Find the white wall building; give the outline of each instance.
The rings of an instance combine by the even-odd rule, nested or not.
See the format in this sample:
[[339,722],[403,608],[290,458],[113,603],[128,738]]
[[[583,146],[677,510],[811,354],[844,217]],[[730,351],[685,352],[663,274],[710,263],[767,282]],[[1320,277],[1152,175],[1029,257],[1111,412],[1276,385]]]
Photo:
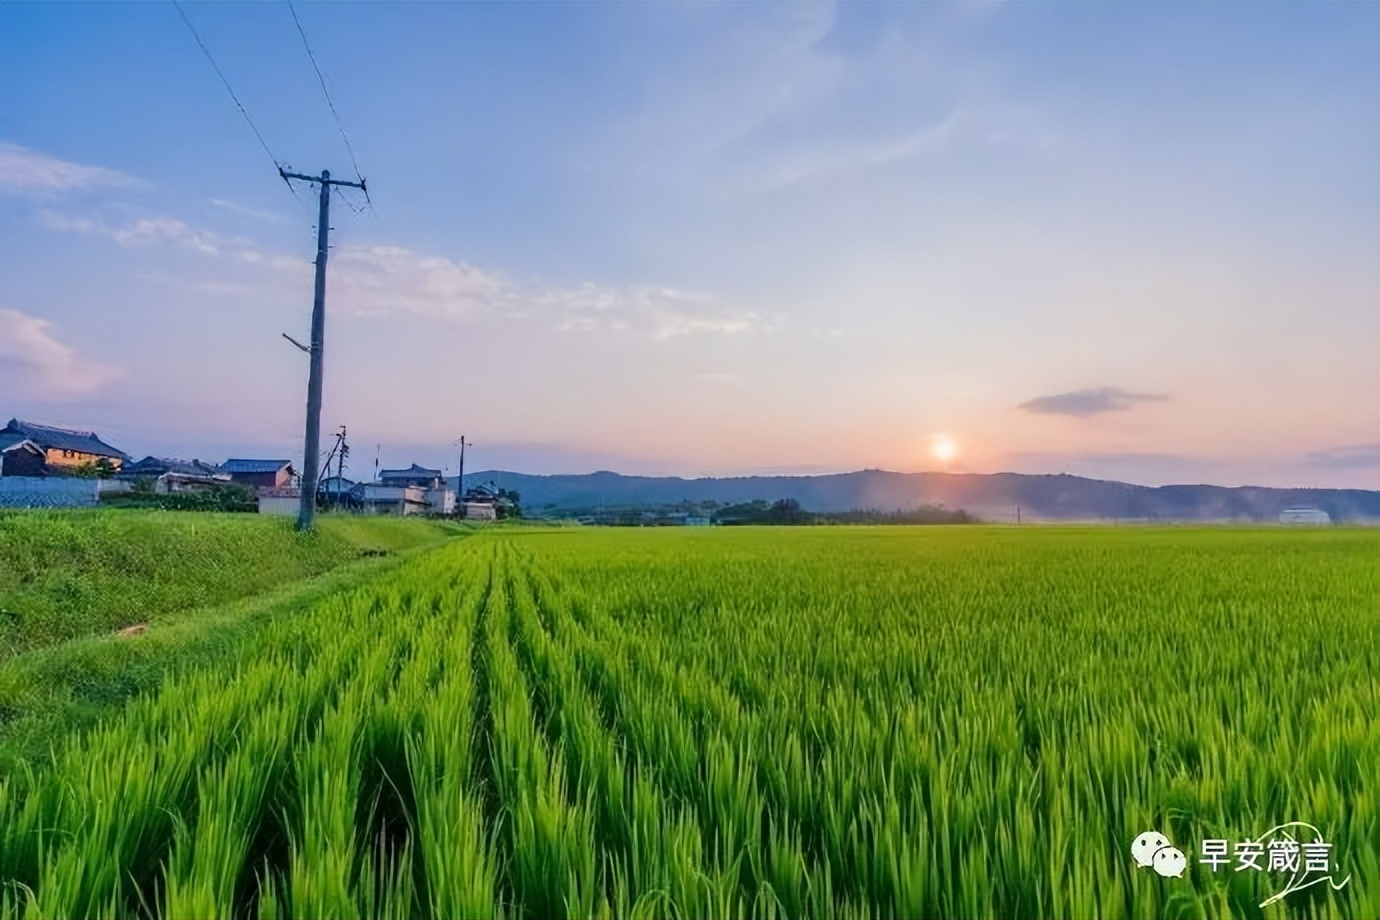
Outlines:
[[448,488],[433,488],[425,491],[425,498],[429,505],[431,513],[449,515],[454,513],[456,509],[456,493]]
[[356,486],[354,492],[360,499],[366,513],[405,515],[426,513],[429,509],[425,489],[415,486],[398,486],[373,483],[363,483]]
[[497,519],[496,509],[494,504],[487,502],[467,502],[463,502],[463,512],[462,517],[467,520],[492,521]]
[[299,514],[301,503],[301,494],[300,489],[285,488],[261,488],[257,490],[258,506],[258,513],[282,516],[295,516]]

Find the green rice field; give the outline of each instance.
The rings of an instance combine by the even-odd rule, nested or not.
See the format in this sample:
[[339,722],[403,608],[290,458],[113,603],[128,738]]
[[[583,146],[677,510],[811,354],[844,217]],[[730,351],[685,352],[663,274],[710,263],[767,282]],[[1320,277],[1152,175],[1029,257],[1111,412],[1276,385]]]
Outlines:
[[[1380,900],[1380,534],[1370,529],[978,527],[493,529],[440,546],[270,623],[235,655],[177,675],[64,746],[52,763],[25,765],[0,778],[0,918],[666,917],[679,918],[1378,917]],[[1197,858],[1204,839],[1249,840],[1290,821],[1310,822],[1332,846],[1333,885],[1322,882],[1265,905],[1289,880],[1280,872],[1212,870]],[[1133,861],[1130,841],[1144,830],[1160,831],[1189,857],[1183,877],[1163,877]]]

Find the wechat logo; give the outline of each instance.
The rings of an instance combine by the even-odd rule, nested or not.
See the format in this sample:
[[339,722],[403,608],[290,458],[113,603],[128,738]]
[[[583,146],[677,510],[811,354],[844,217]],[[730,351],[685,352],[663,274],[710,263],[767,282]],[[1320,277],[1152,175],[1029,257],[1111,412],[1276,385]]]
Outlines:
[[1137,836],[1131,845],[1131,855],[1140,868],[1153,868],[1160,876],[1178,878],[1182,876],[1187,864],[1187,859],[1184,853],[1175,847],[1164,834],[1156,831],[1146,831]]

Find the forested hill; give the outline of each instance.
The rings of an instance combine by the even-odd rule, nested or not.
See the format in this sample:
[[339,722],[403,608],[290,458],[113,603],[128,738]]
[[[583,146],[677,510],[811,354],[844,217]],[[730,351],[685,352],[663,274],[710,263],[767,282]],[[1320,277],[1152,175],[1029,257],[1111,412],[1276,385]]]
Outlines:
[[990,521],[1014,521],[1018,505],[1024,521],[1130,520],[1207,521],[1275,521],[1282,509],[1300,507],[1322,508],[1337,522],[1380,523],[1380,491],[1348,489],[1286,489],[1200,485],[1144,486],[1065,475],[910,473],[867,470],[833,475],[697,478],[627,476],[607,471],[576,475],[533,475],[503,471],[485,471],[465,476],[467,486],[488,482],[520,493],[523,507],[530,512],[659,507],[684,502],[714,501],[724,504],[793,498],[805,509],[818,512],[838,512],[862,509],[889,511],[932,505],[964,510]]

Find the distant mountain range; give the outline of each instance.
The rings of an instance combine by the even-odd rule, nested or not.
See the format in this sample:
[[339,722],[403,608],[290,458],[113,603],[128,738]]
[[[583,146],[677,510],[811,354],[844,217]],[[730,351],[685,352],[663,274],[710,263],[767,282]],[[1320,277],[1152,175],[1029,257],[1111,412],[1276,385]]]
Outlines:
[[1024,521],[1277,521],[1280,510],[1305,506],[1326,511],[1335,522],[1380,524],[1380,491],[1352,489],[1289,489],[1195,485],[1144,486],[1065,475],[911,473],[865,470],[851,473],[810,476],[766,476],[685,479],[677,477],[628,476],[606,471],[577,475],[533,475],[503,471],[485,471],[465,475],[467,487],[492,481],[497,487],[519,491],[524,509],[536,514],[595,509],[655,508],[687,501],[697,503],[713,500],[725,504],[793,498],[806,510],[820,512],[909,510],[925,504],[966,511],[988,521],[1015,521],[1018,505]]

